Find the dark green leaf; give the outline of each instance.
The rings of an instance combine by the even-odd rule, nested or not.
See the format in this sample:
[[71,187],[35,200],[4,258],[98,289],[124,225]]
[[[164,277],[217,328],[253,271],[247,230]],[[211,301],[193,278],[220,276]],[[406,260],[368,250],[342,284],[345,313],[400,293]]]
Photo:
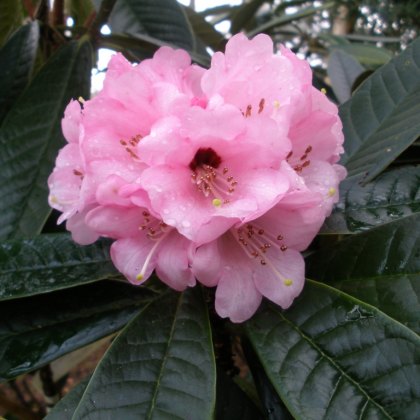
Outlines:
[[256,406],[231,378],[221,370],[217,370],[217,392],[215,418],[217,420],[261,420],[263,417]]
[[71,420],[73,416],[74,412],[82,397],[90,378],[88,377],[83,380],[78,384],[55,405],[53,409],[45,418],[45,420]]
[[224,36],[214,28],[215,27],[205,20],[204,17],[197,13],[192,9],[186,6],[184,9],[192,28],[195,35],[204,45],[209,47],[216,51],[224,49],[225,43],[226,45],[226,40]]
[[0,305],[0,379],[9,379],[38,368],[61,356],[115,332],[122,328],[154,294],[145,288],[138,288],[122,283],[106,281],[99,283],[34,297],[4,302]]
[[110,260],[109,253],[109,241],[101,240],[89,246],[80,246],[74,243],[69,234],[44,234],[29,240],[11,240],[0,244],[0,300],[14,299],[71,287],[100,280],[118,274]]
[[102,419],[106,418],[143,419],[159,418],[184,419],[212,419],[215,401],[215,368],[210,329],[206,307],[201,290],[197,287],[181,294],[171,293],[151,302],[117,337],[97,368],[74,415],[78,419]]
[[333,419],[415,419],[419,411],[420,386],[419,351],[420,339],[415,333],[373,307],[320,283],[308,281],[303,292],[291,309],[284,311],[272,304],[266,304],[260,312],[245,325],[253,347],[256,351],[270,380],[294,417],[310,420]]
[[390,222],[420,211],[420,166],[406,166],[385,172],[369,183],[365,184],[345,180],[340,186],[340,199],[331,216],[327,219],[323,228],[323,233],[347,233],[367,230],[375,226]]
[[419,309],[420,293],[420,213],[379,227],[363,234],[355,235],[332,246],[323,248],[319,251],[309,256],[307,260],[307,272],[309,277],[329,283],[342,290],[378,308],[390,316],[416,331],[420,333],[420,313]]
[[0,124],[3,119],[19,95],[20,95],[27,84],[33,68],[36,56],[39,36],[39,27],[37,22],[32,22],[20,28],[10,39],[0,51],[0,61],[2,64],[0,67]]
[[292,420],[293,418],[280,398],[267,376],[257,356],[248,341],[247,339],[242,340],[242,344],[245,356],[253,376],[256,388],[260,397],[262,404],[265,408],[265,418],[268,420]]
[[372,179],[377,175],[420,135],[420,121],[418,117],[420,113],[420,38],[417,38],[405,51],[378,70],[362,84],[350,100],[340,107],[340,116],[343,122],[345,138],[345,153],[340,161],[347,167],[350,177],[362,177],[366,182]]
[[335,1],[328,1],[320,6],[311,6],[303,8],[294,13],[289,14],[285,14],[279,17],[276,17],[265,23],[261,25],[247,34],[250,37],[252,37],[259,33],[265,32],[272,29],[283,25],[288,24],[296,20],[302,19],[313,15],[320,11],[329,9],[335,6]]
[[0,130],[0,194],[3,198],[0,202],[0,237],[5,238],[27,237],[39,233],[50,210],[47,201],[47,179],[52,169],[58,150],[65,143],[61,131],[61,121],[65,107],[71,98],[82,96],[88,97],[89,92],[91,65],[91,48],[88,42],[77,43],[73,42],[60,49],[40,71],[7,115]]
[[18,28],[21,24],[23,19],[23,14],[21,1],[13,0],[1,0],[0,5],[0,46],[4,45],[3,44],[14,30]]
[[[179,3],[175,0],[118,0],[110,16],[109,25],[114,33],[118,33],[141,34],[150,36],[164,42],[172,44],[190,51],[194,51],[194,39],[190,25]],[[94,2],[97,6],[99,1],[95,0]]]
[[334,46],[333,51],[340,51],[354,57],[361,64],[371,68],[376,68],[385,64],[391,60],[393,56],[392,52],[384,48],[379,48],[375,45],[359,44],[351,43],[353,44],[343,44]]
[[252,0],[245,3],[240,6],[235,12],[232,17],[231,28],[231,33],[235,34],[241,31],[254,16],[258,10],[267,0]]
[[344,102],[351,97],[351,89],[353,84],[356,79],[364,70],[364,69],[357,60],[350,55],[340,50],[335,50],[330,54],[328,61],[328,70],[327,68],[328,75],[331,81],[332,87],[335,95],[340,102]]

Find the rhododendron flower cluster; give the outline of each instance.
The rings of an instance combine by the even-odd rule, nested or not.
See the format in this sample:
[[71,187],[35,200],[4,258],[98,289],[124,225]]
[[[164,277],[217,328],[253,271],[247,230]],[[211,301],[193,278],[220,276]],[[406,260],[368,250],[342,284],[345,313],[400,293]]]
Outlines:
[[194,65],[185,51],[163,47],[150,59],[133,66],[117,53],[111,60],[102,92],[89,101],[72,101],[66,109],[61,128],[68,143],[60,152],[49,180],[51,206],[62,212],[59,222],[66,221],[75,241],[81,244],[90,244],[100,236],[113,238],[111,257],[116,267],[134,284],[142,284],[155,269],[158,277],[173,289],[180,291],[199,282],[210,287],[216,286],[215,306],[219,315],[238,323],[247,319],[257,310],[263,296],[285,308],[289,307],[304,285],[304,261],[300,252],[308,247],[337,200],[338,185],[346,171],[336,163],[342,150],[343,137],[336,107],[319,91],[312,86],[310,67],[285,48],[274,54],[272,40],[262,34],[249,41],[244,35],[235,35],[227,44],[225,53],[214,53],[209,70]]

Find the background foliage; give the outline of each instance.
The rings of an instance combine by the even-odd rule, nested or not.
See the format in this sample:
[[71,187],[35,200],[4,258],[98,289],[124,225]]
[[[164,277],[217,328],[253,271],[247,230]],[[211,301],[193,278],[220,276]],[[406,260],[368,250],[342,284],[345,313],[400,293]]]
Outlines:
[[[20,405],[0,394],[0,406],[10,418],[42,418],[49,410],[48,419],[156,418],[227,419],[416,419],[420,410],[419,340],[420,248],[420,120],[420,41],[417,37],[420,1],[322,0],[252,0],[198,9],[199,1],[149,0],[55,0],[53,8],[47,0],[1,0],[0,9],[0,273],[0,376],[22,399]],[[59,123],[70,98],[89,97],[91,76],[102,47],[121,52],[135,62],[150,56],[163,44],[186,49],[197,63],[208,66],[212,52],[222,50],[230,34],[242,31],[251,36],[264,32],[308,60],[313,68],[315,86],[325,89],[330,98],[339,105],[345,133],[345,153],[341,159],[350,175],[341,185],[339,204],[306,254],[307,283],[303,293],[286,312],[266,301],[254,318],[239,326],[218,318],[213,311],[212,291],[197,288],[180,294],[167,289],[155,280],[135,289],[124,281],[110,263],[108,240],[85,247],[77,246],[56,222],[57,216],[47,205],[47,178],[58,150],[64,143]],[[69,369],[105,338],[110,347],[93,372],[56,405]],[[39,375],[44,399],[25,399],[17,376]]]

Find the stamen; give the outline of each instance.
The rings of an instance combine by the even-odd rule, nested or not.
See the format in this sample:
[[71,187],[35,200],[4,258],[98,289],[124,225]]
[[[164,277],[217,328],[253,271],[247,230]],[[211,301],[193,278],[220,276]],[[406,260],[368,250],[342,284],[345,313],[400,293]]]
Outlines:
[[324,94],[328,93],[326,92],[328,91],[324,88],[321,88],[321,92]]
[[[275,237],[268,232],[268,233],[254,223],[246,225],[245,228],[231,229],[230,231],[232,235],[247,255],[252,259],[259,258],[260,264],[263,266],[269,266],[276,276],[281,280],[284,285],[289,286],[293,284],[293,280],[285,277],[278,271],[275,265],[271,262],[268,251],[273,243],[277,249],[278,245],[275,241]],[[287,246],[283,244],[279,247],[283,251],[287,250]],[[283,239],[282,235],[278,235],[277,240]],[[244,238],[244,233],[248,237],[248,242]]]
[[274,100],[273,105],[274,109],[275,109],[277,110],[280,106],[280,102],[278,100]]
[[151,240],[156,242],[155,243],[147,255],[140,272],[136,275],[136,279],[139,283],[144,279],[145,273],[153,255],[161,242],[173,228],[168,229],[168,225],[162,221],[154,218],[150,219],[151,216],[149,212],[143,210],[144,222],[139,228],[141,230],[147,230],[146,237]]
[[251,116],[252,110],[252,106],[250,105],[248,105],[246,109],[245,116],[246,118]]
[[264,109],[265,104],[265,100],[266,99],[262,98],[259,103],[259,107],[258,114],[260,114]]
[[214,198],[216,199],[213,199],[212,204],[216,207],[220,207],[222,204],[222,200],[218,198]]
[[333,187],[330,187],[328,191],[328,196],[331,197],[335,195],[336,191],[337,190]]

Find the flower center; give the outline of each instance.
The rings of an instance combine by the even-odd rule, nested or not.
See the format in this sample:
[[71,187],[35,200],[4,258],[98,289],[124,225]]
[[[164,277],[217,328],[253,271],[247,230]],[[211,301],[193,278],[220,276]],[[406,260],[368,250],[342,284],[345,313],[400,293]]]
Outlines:
[[284,244],[284,237],[280,234],[274,235],[270,232],[266,231],[255,223],[251,224],[248,224],[238,229],[232,229],[231,231],[235,239],[250,258],[259,259],[261,265],[268,266],[283,283],[284,285],[289,286],[293,284],[293,280],[285,277],[280,273],[275,265],[271,262],[268,251],[271,249],[275,250],[279,250],[283,252],[287,251],[288,247]]
[[220,168],[222,161],[221,157],[211,148],[199,148],[189,166],[192,171],[191,178],[192,182],[196,185],[198,190],[206,197],[212,197],[212,203],[215,207],[219,207],[230,202],[229,198],[234,191],[237,185],[237,181],[229,173],[229,168],[226,167]]

